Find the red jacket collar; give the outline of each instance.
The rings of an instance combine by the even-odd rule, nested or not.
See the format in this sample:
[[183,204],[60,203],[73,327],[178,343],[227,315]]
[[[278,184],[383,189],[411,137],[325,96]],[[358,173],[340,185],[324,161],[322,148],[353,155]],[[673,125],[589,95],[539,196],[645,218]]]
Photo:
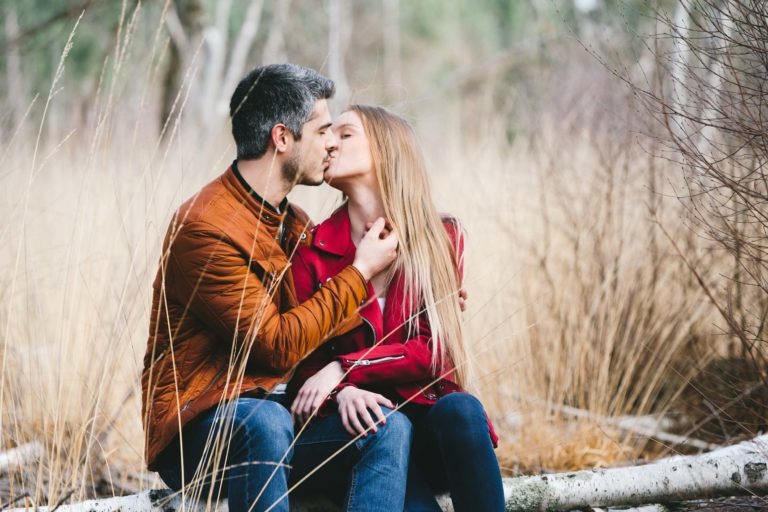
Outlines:
[[331,216],[316,227],[313,239],[313,244],[315,248],[321,251],[331,253],[339,256],[343,256],[354,252],[353,243],[351,239],[351,229],[347,206],[347,203],[343,203]]
[[[394,332],[406,328],[407,312],[414,312],[413,306],[405,303],[403,277],[398,273],[394,278],[386,294],[386,305],[382,313],[373,298],[361,307],[360,313],[373,327],[378,341],[388,333],[393,333],[388,337],[393,340],[399,340],[405,334]],[[347,203],[343,203],[328,219],[316,226],[312,243],[314,247],[321,254],[331,254],[341,257],[353,258],[356,250],[351,238],[350,222]],[[369,297],[373,297],[374,290],[368,282]]]

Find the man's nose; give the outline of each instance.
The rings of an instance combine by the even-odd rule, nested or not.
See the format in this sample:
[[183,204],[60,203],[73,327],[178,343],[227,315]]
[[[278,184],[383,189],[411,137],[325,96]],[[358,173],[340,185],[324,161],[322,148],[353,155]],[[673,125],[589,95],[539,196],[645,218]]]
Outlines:
[[328,136],[325,147],[326,147],[326,151],[330,154],[338,150],[338,140],[335,134],[331,131]]

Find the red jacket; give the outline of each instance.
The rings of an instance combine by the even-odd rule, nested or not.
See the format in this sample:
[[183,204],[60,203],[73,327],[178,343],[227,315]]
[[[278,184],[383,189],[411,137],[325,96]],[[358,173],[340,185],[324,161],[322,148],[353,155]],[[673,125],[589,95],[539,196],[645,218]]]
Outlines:
[[[409,333],[406,312],[416,311],[411,305],[404,306],[403,279],[397,274],[387,290],[385,307],[383,313],[375,299],[366,302],[360,309],[361,320],[320,347],[300,363],[288,387],[289,394],[295,395],[307,379],[335,359],[339,361],[347,375],[337,390],[348,385],[354,385],[380,393],[396,402],[410,401],[425,405],[433,405],[440,397],[463,389],[455,382],[449,367],[435,375],[432,368],[431,330],[425,312],[420,315],[417,333]],[[356,248],[351,239],[348,211],[346,203],[323,222],[314,228],[312,244],[299,247],[293,259],[292,271],[298,301],[302,301],[311,296],[329,280],[354,260]],[[459,256],[464,252],[456,223],[446,221],[444,225]],[[495,446],[498,439],[489,420],[489,430]],[[369,281],[368,297],[376,297],[375,293]]]

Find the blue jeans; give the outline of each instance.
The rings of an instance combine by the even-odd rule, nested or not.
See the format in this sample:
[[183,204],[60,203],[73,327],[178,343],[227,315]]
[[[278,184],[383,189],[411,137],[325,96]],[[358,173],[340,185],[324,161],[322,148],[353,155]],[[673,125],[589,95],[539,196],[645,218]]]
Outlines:
[[471,394],[456,392],[442,397],[431,407],[414,404],[406,405],[402,410],[412,421],[414,433],[412,456],[409,472],[405,511],[410,512],[441,512],[434,496],[435,492],[449,491],[455,512],[475,511],[492,512],[505,510],[505,506],[500,469],[494,451],[484,410],[480,402]]
[[184,486],[188,497],[199,500],[228,498],[229,511],[276,511],[285,512],[289,511],[288,490],[290,485],[301,480],[329,457],[339,451],[333,458],[301,483],[297,492],[319,492],[333,499],[341,500],[346,511],[375,511],[388,512],[403,510],[411,437],[410,421],[398,411],[387,416],[387,425],[351,443],[352,437],[344,429],[338,414],[315,420],[301,434],[292,448],[294,429],[290,414],[274,395],[270,399],[240,398],[207,411],[184,427],[182,432],[183,446],[181,451],[178,437],[158,458],[159,475],[171,489],[178,491]]

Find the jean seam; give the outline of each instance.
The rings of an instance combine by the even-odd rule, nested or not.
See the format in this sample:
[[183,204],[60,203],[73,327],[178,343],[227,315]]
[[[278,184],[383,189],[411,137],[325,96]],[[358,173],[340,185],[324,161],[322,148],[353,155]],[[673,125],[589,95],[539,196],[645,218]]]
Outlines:
[[349,488],[346,501],[344,510],[349,512],[350,507],[354,500],[357,482],[357,470],[355,467],[351,472],[349,483]]
[[[308,446],[321,444],[332,443],[345,443],[343,444],[349,443],[350,439],[348,436],[344,438],[340,438],[336,439],[331,438],[325,439],[302,442],[297,441],[294,446]],[[357,447],[357,442],[355,442],[355,446]]]
[[[249,429],[245,428],[243,434],[246,439],[246,445],[244,445],[248,447],[247,453],[248,461],[249,462],[245,468],[243,468],[246,484],[249,479],[250,463],[253,458],[251,438],[250,439]],[[254,505],[253,500],[250,493],[253,487],[249,485],[245,485],[245,492],[246,502],[250,508]],[[266,486],[258,492],[263,492],[266,488]]]

